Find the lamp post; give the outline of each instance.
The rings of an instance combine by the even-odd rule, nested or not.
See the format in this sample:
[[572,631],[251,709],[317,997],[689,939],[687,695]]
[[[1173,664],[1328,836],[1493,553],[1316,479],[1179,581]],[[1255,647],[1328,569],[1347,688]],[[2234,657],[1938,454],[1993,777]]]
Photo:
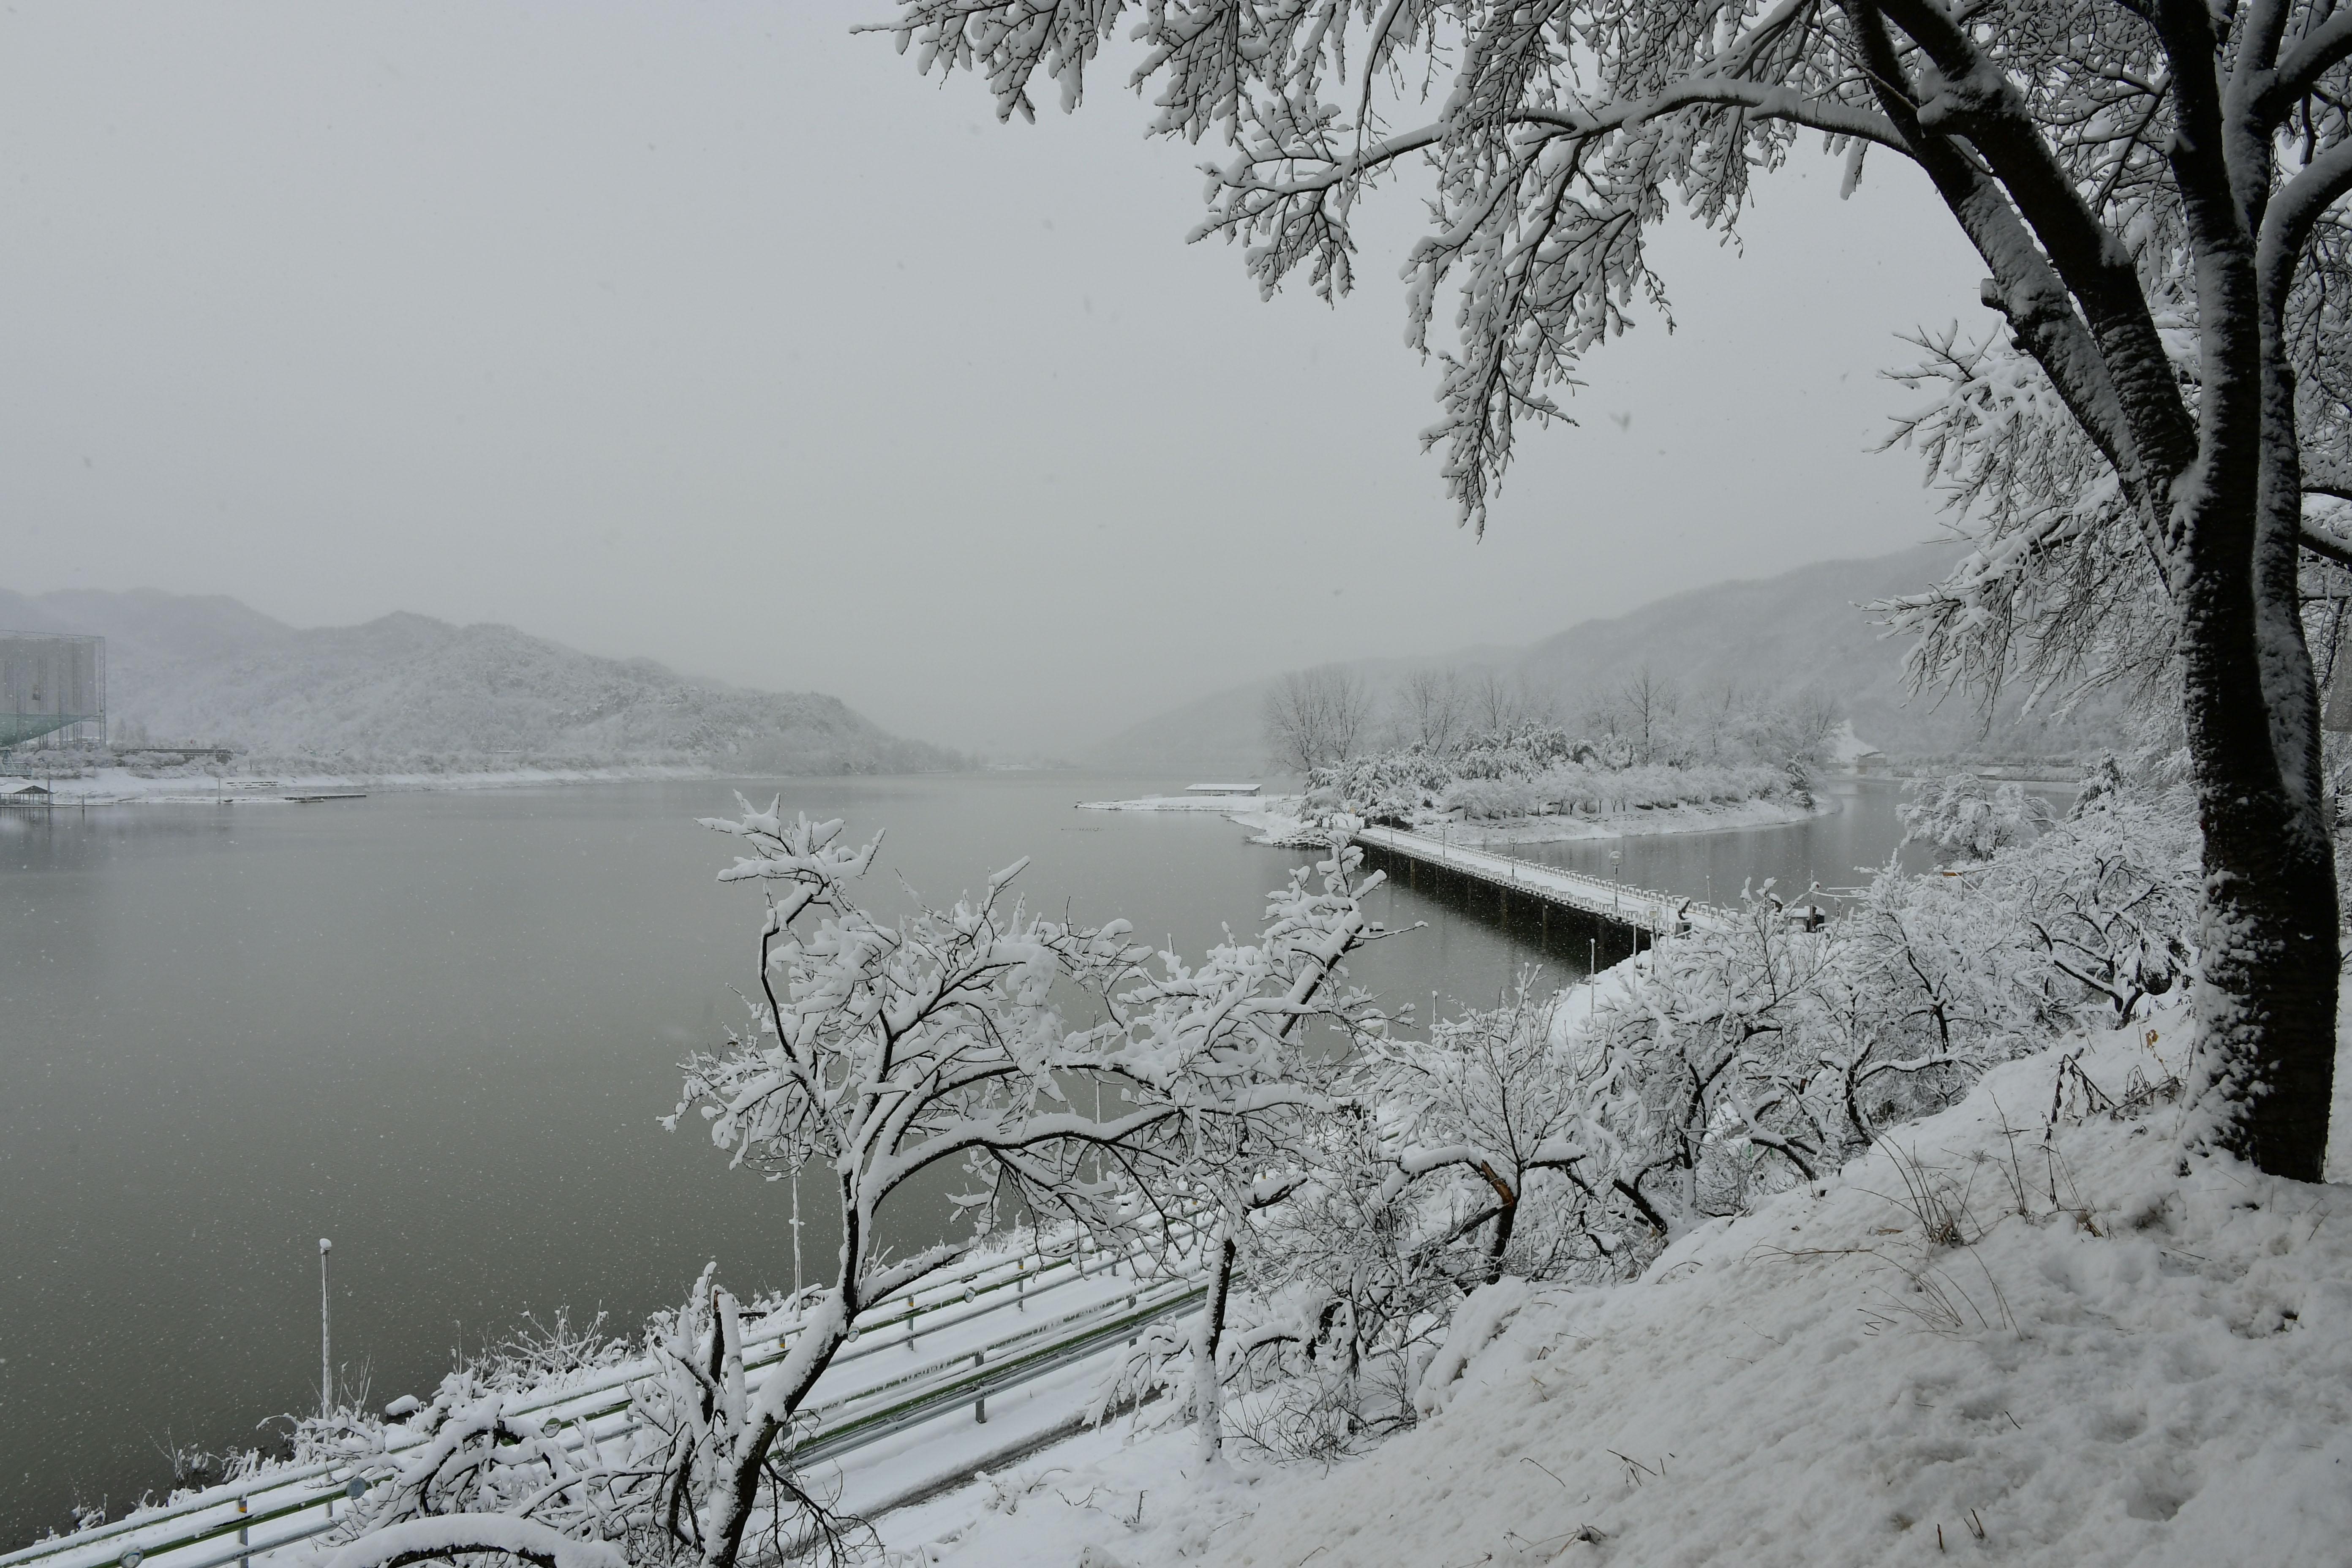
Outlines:
[[321,1315],[320,1413],[322,1420],[332,1412],[332,1383],[331,1345],[330,1257],[332,1244],[330,1238],[322,1237],[319,1240],[321,1288]]

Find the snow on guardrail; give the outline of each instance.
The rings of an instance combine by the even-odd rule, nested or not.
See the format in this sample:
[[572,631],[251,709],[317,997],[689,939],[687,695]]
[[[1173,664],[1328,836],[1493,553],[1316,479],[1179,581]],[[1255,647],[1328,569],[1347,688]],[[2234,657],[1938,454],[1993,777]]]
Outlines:
[[[1199,1298],[1192,1220],[1181,1215],[1158,1233],[1124,1247],[1044,1260],[1026,1255],[983,1258],[859,1314],[853,1341],[828,1368],[808,1409],[816,1425],[796,1451],[803,1464],[828,1461],[1095,1355]],[[341,1462],[282,1466],[100,1525],[0,1554],[0,1568],[219,1568],[282,1551],[335,1529],[367,1486]],[[652,1361],[639,1359],[516,1405],[512,1415],[539,1414],[570,1443],[610,1439],[632,1420],[628,1385],[654,1373]],[[795,1303],[745,1328],[746,1351],[762,1342],[771,1348],[745,1360],[753,1376],[782,1361],[799,1320]],[[427,1439],[394,1427],[386,1436],[393,1454]],[[914,1365],[894,1364],[897,1355],[930,1352]]]

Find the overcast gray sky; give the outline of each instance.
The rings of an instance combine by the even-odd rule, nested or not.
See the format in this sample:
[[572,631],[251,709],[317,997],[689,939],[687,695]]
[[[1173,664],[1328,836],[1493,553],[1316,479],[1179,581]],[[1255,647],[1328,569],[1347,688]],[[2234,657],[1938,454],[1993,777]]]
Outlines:
[[1483,543],[1457,530],[1415,434],[1433,417],[1434,372],[1406,351],[1396,268],[1420,209],[1408,186],[1376,198],[1356,296],[1333,310],[1300,289],[1262,304],[1232,250],[1181,241],[1199,211],[1198,151],[1144,140],[1145,110],[1106,72],[1080,114],[1001,126],[980,83],[929,79],[851,21],[889,16],[887,1],[669,5],[465,4],[129,5],[68,0],[0,13],[0,585],[225,592],[296,625],[347,624],[397,609],[488,621],[751,685],[833,691],[897,731],[965,747],[1071,749],[1158,709],[1271,668],[1533,638],[1689,585],[1905,546],[1937,531],[1913,458],[1870,453],[1907,394],[1877,377],[1909,327],[1975,319],[1977,264],[1919,179],[1884,162],[1851,203],[1818,155],[1767,184],[1740,258],[1685,224],[1662,241],[1678,330],[1653,322],[1594,357],[1577,428],[1530,434]]

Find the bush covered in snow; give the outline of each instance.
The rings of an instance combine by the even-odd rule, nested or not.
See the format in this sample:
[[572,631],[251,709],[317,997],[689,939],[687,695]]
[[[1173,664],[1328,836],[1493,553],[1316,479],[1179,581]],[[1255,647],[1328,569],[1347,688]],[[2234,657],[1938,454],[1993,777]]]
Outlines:
[[1689,805],[1727,804],[1789,795],[1797,786],[1789,772],[1759,764],[1633,764],[1608,756],[1553,726],[1531,725],[1475,739],[1461,749],[1446,752],[1419,744],[1313,770],[1308,781],[1308,802],[1325,810],[1345,809],[1378,824],[1405,826],[1431,812],[1454,811],[1472,820],[1493,820],[1550,813],[1597,815]]
[[[1677,1239],[1840,1168],[1901,1125],[1954,1104],[1984,1073],[2071,1030],[2130,1023],[2187,973],[2198,884],[2194,829],[2179,796],[2124,787],[2119,776],[2037,837],[2006,843],[1965,874],[1912,878],[1891,867],[1826,924],[1797,920],[1767,885],[1731,920],[1670,939],[1585,989],[1546,999],[1526,986],[1505,1005],[1433,1025],[1425,1039],[1369,1034],[1330,1089],[1347,1113],[1316,1120],[1260,1165],[1283,1173],[1233,1212],[1230,1302],[1192,1327],[1138,1347],[1119,1386],[1182,1388],[1182,1363],[1208,1357],[1221,1383],[1253,1392],[1242,1427],[1271,1450],[1333,1456],[1366,1436],[1415,1420],[1407,1394],[1467,1292],[1499,1278],[1593,1283],[1633,1277]],[[1194,1389],[1171,1411],[1212,1419],[1216,1397]]]
[[1692,805],[1717,805],[1778,797],[1791,791],[1791,780],[1786,773],[1759,765],[1636,765],[1616,769],[1566,761],[1528,777],[1464,778],[1446,791],[1444,803],[1473,819],[1494,819],[1549,813],[1599,815]]

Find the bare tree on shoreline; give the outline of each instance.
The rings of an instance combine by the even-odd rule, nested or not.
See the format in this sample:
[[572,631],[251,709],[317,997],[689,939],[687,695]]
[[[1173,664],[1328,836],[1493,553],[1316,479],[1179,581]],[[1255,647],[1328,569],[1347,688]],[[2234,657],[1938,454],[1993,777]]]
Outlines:
[[1284,673],[1266,692],[1262,707],[1263,728],[1271,760],[1279,767],[1303,774],[1318,767],[1347,762],[1358,753],[1370,735],[1375,710],[1373,700],[1360,674],[1339,665]]

